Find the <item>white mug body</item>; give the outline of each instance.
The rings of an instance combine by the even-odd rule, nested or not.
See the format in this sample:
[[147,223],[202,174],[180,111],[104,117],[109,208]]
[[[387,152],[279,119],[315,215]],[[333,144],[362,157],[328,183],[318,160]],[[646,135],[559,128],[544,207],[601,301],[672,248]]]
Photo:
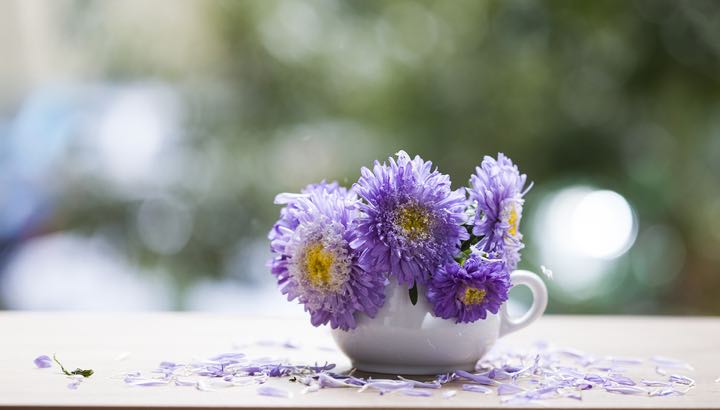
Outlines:
[[547,302],[547,290],[537,275],[526,271],[516,271],[511,275],[514,285],[521,284],[529,286],[534,296],[533,306],[521,319],[515,320],[508,317],[505,307],[497,314],[488,313],[487,318],[470,323],[457,323],[452,319],[443,319],[435,316],[421,286],[417,289],[419,296],[416,306],[409,301],[408,288],[393,281],[386,287],[386,301],[374,318],[361,314],[357,316],[357,328],[347,331],[335,329],[332,334],[337,345],[351,360],[354,367],[363,371],[394,374],[419,375],[439,374],[459,370],[472,371],[475,365],[493,346],[500,336],[525,326],[539,317],[544,310]]

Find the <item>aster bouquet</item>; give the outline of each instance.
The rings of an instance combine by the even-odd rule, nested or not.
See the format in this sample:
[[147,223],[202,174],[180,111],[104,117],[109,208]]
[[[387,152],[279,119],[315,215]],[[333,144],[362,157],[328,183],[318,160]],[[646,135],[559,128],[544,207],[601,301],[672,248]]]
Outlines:
[[409,300],[414,306],[420,295],[426,297],[436,317],[466,323],[486,319],[488,312],[495,314],[508,297],[510,274],[517,266],[524,246],[519,228],[526,191],[526,176],[502,153],[496,158],[486,156],[470,178],[469,186],[453,190],[449,176],[433,168],[432,163],[401,151],[383,163],[376,161],[372,168],[362,168],[359,180],[349,189],[325,181],[309,185],[296,194],[284,193],[277,196],[274,203],[284,206],[269,235],[273,257],[269,264],[282,292],[290,300],[298,300],[309,314],[313,325],[329,324],[334,329],[349,330],[356,327],[358,315],[375,316],[386,301],[386,287],[391,283],[406,287]]

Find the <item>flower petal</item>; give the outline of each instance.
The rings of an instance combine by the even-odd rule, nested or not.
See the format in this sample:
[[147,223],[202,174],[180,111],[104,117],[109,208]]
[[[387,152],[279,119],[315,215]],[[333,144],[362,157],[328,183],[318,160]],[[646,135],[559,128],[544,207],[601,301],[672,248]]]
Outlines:
[[52,367],[52,360],[49,356],[45,355],[41,355],[41,356],[36,357],[33,362],[37,368],[47,368]]
[[291,392],[283,389],[266,385],[264,385],[257,388],[257,394],[264,396],[273,397],[284,398],[288,398],[292,397]]

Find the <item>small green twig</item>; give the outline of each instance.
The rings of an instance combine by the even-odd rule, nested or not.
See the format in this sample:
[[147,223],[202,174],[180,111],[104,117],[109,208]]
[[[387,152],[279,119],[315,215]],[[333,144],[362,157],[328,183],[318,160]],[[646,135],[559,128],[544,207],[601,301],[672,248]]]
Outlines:
[[78,368],[70,372],[66,370],[62,364],[57,359],[55,354],[53,354],[53,359],[60,367],[62,371],[65,375],[71,376],[76,375],[80,375],[86,378],[91,377],[94,373],[95,372],[91,369],[82,369]]

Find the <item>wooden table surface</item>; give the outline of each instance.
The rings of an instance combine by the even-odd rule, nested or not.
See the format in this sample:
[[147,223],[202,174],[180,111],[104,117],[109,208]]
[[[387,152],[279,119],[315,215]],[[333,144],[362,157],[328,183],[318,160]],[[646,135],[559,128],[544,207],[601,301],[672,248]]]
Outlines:
[[[123,382],[121,375],[134,370],[151,371],[162,360],[185,362],[238,348],[256,350],[251,353],[304,361],[336,362],[340,370],[349,368],[349,362],[334,346],[327,328],[312,328],[307,321],[184,313],[113,314],[0,312],[0,407],[45,408],[148,408],[276,408],[309,407],[337,408],[356,407],[391,408],[513,408],[501,403],[498,396],[459,391],[456,396],[446,400],[438,391],[430,398],[398,395],[381,395],[371,391],[361,393],[348,389],[324,389],[315,393],[301,394],[302,385],[283,379],[270,379],[270,384],[295,392],[291,398],[257,396],[256,386],[228,388],[209,392],[186,387],[130,387]],[[506,346],[527,346],[538,339],[599,355],[646,357],[661,355],[685,360],[696,368],[690,374],[697,382],[697,387],[680,397],[642,397],[612,394],[596,389],[584,391],[582,401],[566,399],[544,401],[545,408],[696,408],[701,409],[720,408],[720,383],[714,381],[720,377],[720,318],[668,317],[546,316],[530,327],[501,339]],[[92,368],[96,373],[75,390],[67,389],[68,380],[56,368],[36,369],[32,360],[39,355],[54,353],[73,369],[77,367]],[[286,340],[299,345],[297,349],[282,348]]]

